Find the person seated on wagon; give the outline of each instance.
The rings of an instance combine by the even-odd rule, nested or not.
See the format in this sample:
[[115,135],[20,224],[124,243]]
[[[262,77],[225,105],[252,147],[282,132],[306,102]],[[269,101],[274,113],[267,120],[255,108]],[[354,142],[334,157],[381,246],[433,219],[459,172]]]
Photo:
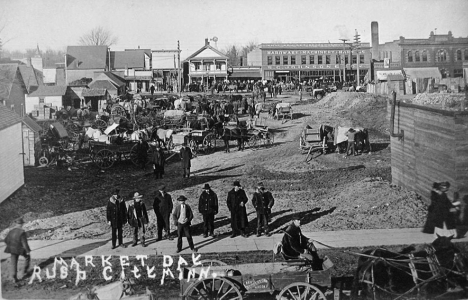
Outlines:
[[314,270],[318,270],[322,269],[322,260],[319,256],[316,248],[311,239],[310,239],[303,235],[300,226],[300,219],[294,218],[291,223],[286,229],[282,239],[282,247],[281,251],[283,255],[286,260],[297,259],[302,259],[312,261],[312,266]]

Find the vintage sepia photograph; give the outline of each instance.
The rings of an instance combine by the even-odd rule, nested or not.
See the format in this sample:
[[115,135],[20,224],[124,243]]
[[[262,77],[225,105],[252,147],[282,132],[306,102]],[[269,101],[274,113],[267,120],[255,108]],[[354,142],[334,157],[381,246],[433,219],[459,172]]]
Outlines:
[[254,0],[0,0],[0,249],[1,299],[192,300],[254,300],[468,299],[468,0],[401,0]]

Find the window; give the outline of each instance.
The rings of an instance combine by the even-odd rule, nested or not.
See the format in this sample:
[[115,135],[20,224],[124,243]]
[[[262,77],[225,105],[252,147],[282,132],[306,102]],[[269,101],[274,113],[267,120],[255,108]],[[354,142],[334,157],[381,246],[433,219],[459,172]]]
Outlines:
[[468,49],[465,49],[464,52],[464,60],[468,60]]
[[302,55],[301,58],[301,64],[303,65],[307,64],[306,60],[306,56],[304,55]]
[[341,63],[340,59],[340,55],[336,55],[335,59],[335,63],[338,64],[340,64]]
[[288,56],[283,56],[283,65],[288,65]]
[[420,55],[419,51],[415,51],[414,55],[415,61],[416,62],[420,62]]
[[200,70],[201,66],[201,63],[199,62],[194,62],[195,70]]
[[316,63],[320,64],[323,64],[323,57],[324,56],[320,55],[318,57],[318,62]]
[[357,62],[357,56],[356,55],[352,55],[352,64],[356,64]]
[[443,49],[441,49],[437,51],[436,57],[436,61],[441,62],[443,62],[447,61],[447,54],[445,50]]
[[267,56],[267,65],[272,65],[272,56]]
[[295,56],[291,56],[291,65],[295,65],[296,63],[296,57]]
[[427,62],[428,60],[427,56],[427,52],[428,51],[424,50],[422,52],[422,60],[423,62]]
[[461,50],[457,50],[456,53],[456,60],[460,61],[461,59],[462,61],[462,54]]
[[345,64],[349,64],[349,57],[346,53],[345,56]]
[[360,64],[364,64],[364,54],[360,54],[359,57],[359,62]]
[[331,56],[330,55],[326,55],[326,64],[330,64],[331,62]]
[[39,100],[39,104],[45,103],[45,98],[44,97],[40,97]]
[[276,65],[280,65],[281,63],[281,57],[279,56],[275,56],[275,63]]
[[463,77],[463,69],[454,69],[454,77]]
[[413,60],[412,51],[408,51],[408,62],[413,62]]
[[310,55],[309,58],[310,64],[315,64],[315,56],[314,55]]

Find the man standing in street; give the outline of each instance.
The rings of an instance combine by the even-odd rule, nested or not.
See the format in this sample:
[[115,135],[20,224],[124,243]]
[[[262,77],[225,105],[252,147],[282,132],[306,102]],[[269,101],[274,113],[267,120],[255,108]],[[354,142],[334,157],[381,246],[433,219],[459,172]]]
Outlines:
[[183,143],[180,152],[181,161],[181,165],[183,169],[183,178],[187,177],[188,178],[190,177],[190,173],[192,154],[191,150],[189,147],[188,148],[186,143]]
[[18,257],[21,255],[25,258],[25,264],[23,270],[23,278],[27,276],[30,262],[31,259],[30,254],[31,251],[27,240],[26,233],[22,227],[25,221],[21,218],[16,221],[14,228],[10,230],[5,240],[6,247],[4,253],[11,253],[10,262],[10,274],[16,285],[18,283],[17,272]]
[[267,190],[264,186],[262,182],[261,181],[258,185],[259,188],[264,198],[267,199],[268,205],[266,209],[266,216],[269,224],[271,221],[271,208],[273,207],[274,203],[274,198],[271,192]]
[[127,210],[126,205],[124,199],[120,195],[120,190],[116,188],[113,193],[108,202],[107,207],[107,220],[112,229],[112,249],[116,248],[117,235],[118,237],[119,247],[127,248],[123,243],[123,225],[127,223]]
[[161,179],[163,178],[164,170],[164,165],[165,161],[164,152],[161,147],[161,144],[159,138],[158,139],[154,148],[153,149],[151,159],[153,166],[153,172],[156,178],[157,179]]
[[212,238],[214,235],[214,218],[218,211],[218,199],[216,193],[212,190],[207,182],[204,186],[203,191],[199,198],[199,211],[203,217],[203,226],[204,232],[203,236],[204,238],[208,237],[208,233]]
[[227,201],[227,206],[231,214],[231,223],[232,233],[230,237],[233,238],[240,234],[244,237],[247,237],[246,230],[248,226],[248,221],[246,209],[245,205],[248,201],[245,191],[242,189],[239,181],[234,181],[234,188],[228,192]]
[[152,97],[154,95],[155,87],[153,83],[150,88],[151,93]]
[[170,235],[170,216],[173,208],[173,204],[171,196],[166,191],[165,185],[161,185],[157,193],[154,200],[153,207],[157,220],[157,241],[160,241],[162,238],[162,232],[164,228],[165,233],[165,237],[170,240],[173,238]]
[[345,134],[348,138],[347,144],[347,148],[345,158],[347,158],[349,154],[349,150],[351,150],[351,152],[353,155],[354,156],[356,155],[355,150],[355,135],[356,131],[352,128],[350,128]]
[[261,236],[262,228],[266,235],[270,236],[268,224],[268,214],[269,200],[263,192],[264,188],[262,183],[258,183],[256,192],[253,194],[252,203],[257,213],[257,237]]
[[177,253],[182,252],[182,234],[186,234],[185,235],[189,244],[190,249],[195,253],[197,252],[194,246],[193,240],[190,228],[191,222],[193,218],[193,214],[192,210],[189,205],[185,204],[185,201],[188,199],[182,195],[176,199],[180,202],[174,209],[172,216],[175,224],[177,224],[177,232],[178,236],[177,245]]
[[139,236],[141,237],[141,245],[146,248],[145,240],[146,226],[148,223],[148,219],[147,210],[145,204],[141,201],[143,196],[136,191],[133,198],[133,203],[129,205],[128,212],[128,224],[134,228],[133,242],[132,247],[136,246],[138,242]]

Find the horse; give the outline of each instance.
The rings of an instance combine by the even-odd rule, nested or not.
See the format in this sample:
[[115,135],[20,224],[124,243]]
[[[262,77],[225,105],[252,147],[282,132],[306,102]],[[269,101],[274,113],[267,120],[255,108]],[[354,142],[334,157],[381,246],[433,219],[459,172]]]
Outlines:
[[351,295],[351,299],[357,298],[359,288],[362,288],[361,299],[394,299],[398,297],[413,296],[416,292],[418,297],[429,298],[445,293],[449,288],[462,287],[466,297],[467,291],[467,265],[466,260],[451,241],[452,237],[439,236],[430,245],[426,245],[424,250],[414,252],[410,249],[397,253],[382,248],[365,251],[358,261],[358,266],[356,270]]
[[244,145],[247,140],[248,140],[247,133],[247,128],[242,128],[238,127],[232,128],[223,127],[222,130],[221,138],[224,142],[225,148],[225,153],[229,153],[230,152],[229,147],[229,141],[234,140],[236,140],[238,145],[238,150],[240,151],[245,149]]
[[367,129],[365,127],[364,129],[357,131],[355,135],[355,141],[356,153],[357,153],[359,149],[361,152],[361,154],[367,149],[368,154],[369,153],[372,151],[371,146],[369,139],[369,134]]

